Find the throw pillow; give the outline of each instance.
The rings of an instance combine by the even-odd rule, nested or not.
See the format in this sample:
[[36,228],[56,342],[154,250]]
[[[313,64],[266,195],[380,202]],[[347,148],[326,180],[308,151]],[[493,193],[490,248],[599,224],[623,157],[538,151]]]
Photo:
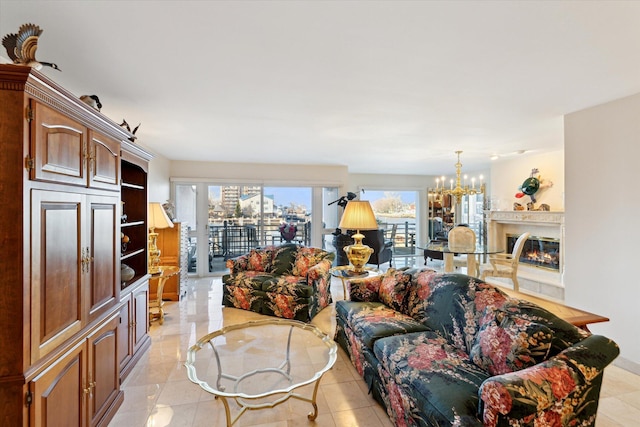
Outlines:
[[404,313],[406,308],[405,300],[411,279],[411,275],[399,270],[389,270],[382,278],[378,292],[378,297],[381,302],[393,309]]
[[431,282],[433,277],[437,274],[435,270],[427,269],[422,269],[414,273],[412,273],[413,279],[407,291],[406,304],[406,314],[421,322],[422,322],[427,318],[428,314],[429,298],[431,294]]
[[502,311],[495,311],[495,317],[483,324],[478,332],[470,353],[470,358],[475,364],[493,375],[499,375],[520,370],[527,367],[532,366],[545,360],[550,350],[553,336],[552,330],[546,326],[536,323],[524,318],[510,315]]
[[251,249],[248,256],[248,270],[259,272],[264,272],[269,270],[272,259],[272,251],[264,249]]
[[312,267],[318,264],[325,257],[326,253],[323,251],[316,248],[310,247],[300,247],[296,254],[294,263],[292,271],[292,275],[297,276],[303,277],[307,275],[308,270]]

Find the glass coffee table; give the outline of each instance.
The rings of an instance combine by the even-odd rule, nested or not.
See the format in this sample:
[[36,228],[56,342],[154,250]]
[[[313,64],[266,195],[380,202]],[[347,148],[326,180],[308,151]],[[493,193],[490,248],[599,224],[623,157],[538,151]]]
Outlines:
[[[188,350],[185,364],[188,378],[206,391],[221,399],[224,404],[227,426],[231,426],[248,410],[272,408],[292,398],[312,403],[313,411],[307,415],[309,420],[315,420],[318,414],[316,399],[320,378],[334,365],[337,355],[337,344],[315,326],[294,320],[276,319],[267,319],[228,326],[204,336]],[[232,418],[228,399],[233,399],[241,410]],[[297,389],[307,385],[313,385],[311,396],[302,396]]]

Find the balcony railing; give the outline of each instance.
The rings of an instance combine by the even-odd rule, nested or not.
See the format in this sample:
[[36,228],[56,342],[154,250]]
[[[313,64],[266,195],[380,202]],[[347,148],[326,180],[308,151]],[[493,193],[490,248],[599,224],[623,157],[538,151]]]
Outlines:
[[[272,224],[237,224],[230,221],[226,221],[221,225],[209,225],[209,240],[210,254],[214,257],[224,257],[225,260],[231,258],[247,253],[250,249],[270,245],[278,245],[285,242],[280,233],[278,228],[280,224],[276,223]],[[297,224],[297,232],[292,242],[301,244],[307,246],[311,245],[310,222],[301,222]]]
[[[245,220],[243,224],[233,220],[228,220],[220,224],[210,224],[209,229],[209,271],[224,269],[224,261],[247,253],[253,248],[263,247],[269,245],[279,245],[285,242],[279,231],[280,223],[267,224],[253,223],[247,224]],[[394,245],[394,257],[411,256],[415,253],[415,223],[407,221],[397,224],[395,235],[393,239]],[[297,231],[292,242],[307,246],[311,246],[311,221],[301,222],[296,223]],[[195,272],[195,248],[196,242],[194,238],[190,249],[189,272]],[[392,224],[383,223],[379,226],[387,231],[386,238],[391,239]]]

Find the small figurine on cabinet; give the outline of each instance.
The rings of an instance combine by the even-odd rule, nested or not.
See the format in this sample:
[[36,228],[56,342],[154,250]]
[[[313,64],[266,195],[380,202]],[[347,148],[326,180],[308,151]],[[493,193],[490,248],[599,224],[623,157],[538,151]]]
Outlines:
[[133,136],[128,139],[132,142],[136,142],[134,141],[138,138],[135,135],[141,124],[140,122],[132,131],[130,127],[130,126],[124,118],[123,121],[120,125],[122,127],[126,128]]
[[36,51],[38,46],[38,40],[43,31],[39,26],[29,23],[21,25],[17,34],[13,33],[8,34],[3,38],[2,43],[5,47],[8,55],[14,64],[29,66],[37,70],[41,70],[45,66],[61,71],[59,67],[54,63],[39,61],[35,58]]
[[83,102],[100,112],[102,107],[102,105],[97,95],[82,95],[80,98]]

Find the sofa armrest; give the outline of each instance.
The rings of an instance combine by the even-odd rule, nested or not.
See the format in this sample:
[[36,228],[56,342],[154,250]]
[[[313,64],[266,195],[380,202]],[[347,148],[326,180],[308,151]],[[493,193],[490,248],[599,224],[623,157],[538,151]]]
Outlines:
[[327,258],[307,270],[307,283],[312,289],[312,296],[310,300],[309,313],[310,320],[319,312],[333,302],[330,288],[331,282],[331,275],[330,271],[332,264],[332,258]]
[[347,281],[346,284],[351,301],[368,302],[378,302],[379,300],[378,294],[382,281],[383,275],[379,275],[377,276],[359,279],[352,279]]
[[533,424],[536,419],[550,425],[571,425],[571,419],[586,419],[596,414],[602,378],[601,374],[606,366],[618,356],[619,350],[618,346],[608,338],[598,335],[592,335],[543,362],[522,370],[492,377],[484,381],[479,390],[479,415],[485,426]]
[[324,259],[317,264],[309,268],[307,272],[308,284],[311,286],[315,287],[315,284],[319,279],[324,278],[330,280],[330,270],[332,265],[332,261],[328,259]]

